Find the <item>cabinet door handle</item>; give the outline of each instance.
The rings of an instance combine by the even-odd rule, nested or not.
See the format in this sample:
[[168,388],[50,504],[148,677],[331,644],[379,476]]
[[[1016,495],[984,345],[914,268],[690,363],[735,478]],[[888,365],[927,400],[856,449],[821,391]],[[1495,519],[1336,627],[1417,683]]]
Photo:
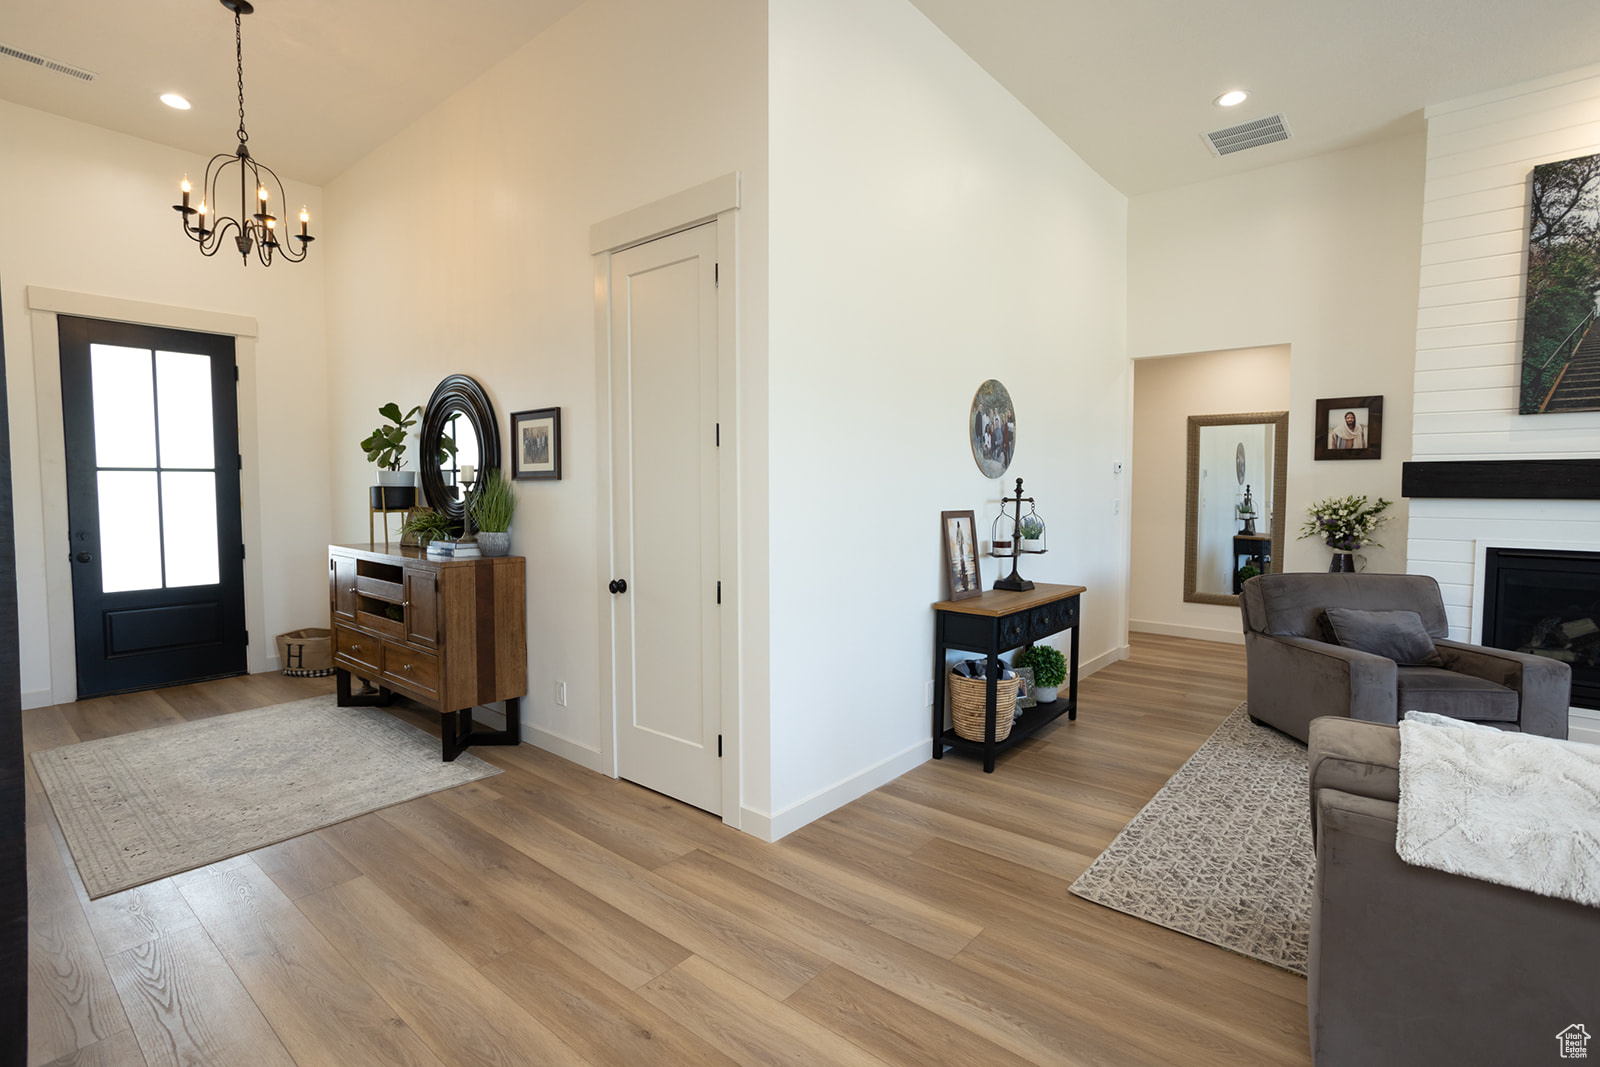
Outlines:
[[347,586],[347,592],[354,593],[357,591],[357,587],[355,585]]
[[360,652],[360,644],[351,644],[349,647],[350,651],[355,652]]
[[627,592],[627,583],[625,579],[616,579],[609,582],[608,589],[613,594],[620,594]]
[[409,663],[403,665],[402,669],[408,672],[413,669],[413,665]]
[[409,600],[402,601],[402,607],[407,608],[411,605]]

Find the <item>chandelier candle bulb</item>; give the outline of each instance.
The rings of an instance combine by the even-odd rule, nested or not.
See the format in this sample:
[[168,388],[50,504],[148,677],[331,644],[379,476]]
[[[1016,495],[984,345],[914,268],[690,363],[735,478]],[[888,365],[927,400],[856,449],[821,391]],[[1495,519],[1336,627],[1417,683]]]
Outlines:
[[189,205],[191,185],[186,175],[181,183],[182,203],[183,212],[186,217],[189,212]]
[[304,206],[300,212],[299,219],[301,226],[301,238],[306,236],[309,217],[307,210]]

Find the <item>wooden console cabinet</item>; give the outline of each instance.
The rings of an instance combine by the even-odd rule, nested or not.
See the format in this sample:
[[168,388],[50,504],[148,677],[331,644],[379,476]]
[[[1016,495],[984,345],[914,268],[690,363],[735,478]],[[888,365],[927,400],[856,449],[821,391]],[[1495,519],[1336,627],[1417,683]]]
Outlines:
[[[526,694],[525,562],[522,556],[443,561],[428,559],[421,548],[359,544],[329,546],[331,628],[339,705],[387,704],[397,692],[441,713],[442,757],[451,761],[470,744],[520,744],[520,698]],[[500,700],[506,701],[506,728],[501,731],[473,730],[472,707]],[[373,692],[352,693],[350,677],[362,679]]]

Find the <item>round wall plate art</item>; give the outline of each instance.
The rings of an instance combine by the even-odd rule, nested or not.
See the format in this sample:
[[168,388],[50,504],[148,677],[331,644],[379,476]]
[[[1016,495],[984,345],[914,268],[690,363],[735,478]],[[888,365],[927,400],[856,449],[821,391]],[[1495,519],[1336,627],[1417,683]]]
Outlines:
[[997,380],[991,379],[980,384],[972,403],[969,424],[972,451],[978,467],[987,478],[999,478],[1005,473],[1013,457],[1015,448],[1016,418],[1011,398],[1004,385]]

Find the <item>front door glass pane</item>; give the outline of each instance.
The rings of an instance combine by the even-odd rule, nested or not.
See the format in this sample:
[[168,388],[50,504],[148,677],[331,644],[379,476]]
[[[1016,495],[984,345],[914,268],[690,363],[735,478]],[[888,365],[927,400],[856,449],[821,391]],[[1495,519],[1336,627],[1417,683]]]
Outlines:
[[164,468],[211,469],[214,465],[214,451],[212,407],[211,357],[207,355],[158,351],[156,355],[156,376],[159,411],[160,465]]
[[101,468],[152,468],[156,466],[155,412],[151,350],[94,344],[90,348],[97,466]]
[[155,471],[98,471],[98,503],[101,534],[100,555],[103,590],[108,593],[162,587],[161,537],[156,477]]
[[163,531],[166,553],[166,585],[172,587],[216,584],[219,580],[218,541],[216,511],[215,474],[210,472],[181,472],[165,471],[161,474]]

